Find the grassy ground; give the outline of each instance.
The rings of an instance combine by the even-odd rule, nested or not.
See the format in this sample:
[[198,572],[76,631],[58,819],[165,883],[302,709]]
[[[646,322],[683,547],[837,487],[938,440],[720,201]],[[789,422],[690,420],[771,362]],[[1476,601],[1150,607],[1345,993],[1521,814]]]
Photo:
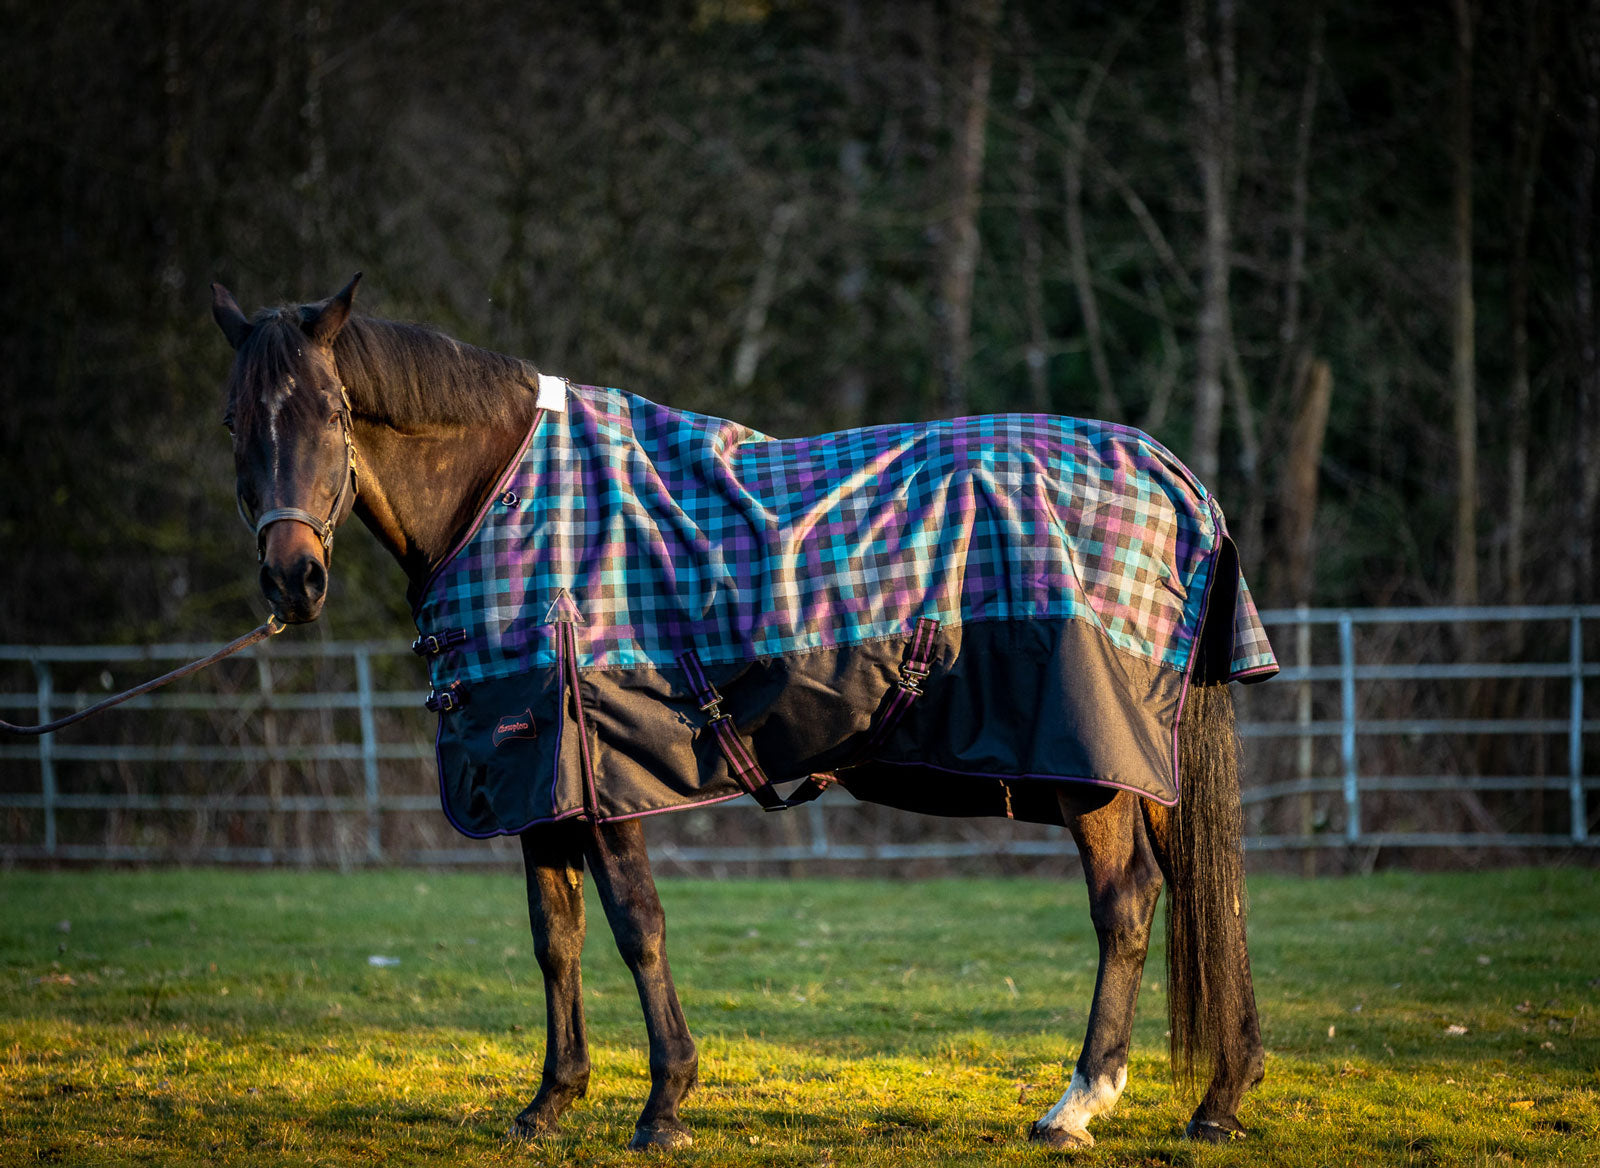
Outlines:
[[[1065,1088],[1092,988],[1096,956],[1081,885],[1038,881],[665,883],[671,954],[687,1014],[702,1046],[702,1085],[685,1108],[698,1142],[669,1157],[622,1152],[648,1079],[633,989],[592,904],[586,987],[595,1065],[590,1097],[571,1113],[564,1134],[533,1146],[505,1143],[501,1133],[534,1088],[542,1050],[542,999],[516,877],[390,871],[355,875],[167,871],[0,874],[0,1163],[179,1164],[367,1163],[784,1165],[1041,1164],[1056,1158],[1024,1142],[1025,1129]],[[1188,1110],[1167,1087],[1160,953],[1148,965],[1128,1089],[1116,1118],[1097,1123],[1098,1147],[1077,1157],[1087,1164],[1600,1164],[1600,872],[1557,870],[1252,882],[1254,962],[1269,1051],[1268,1078],[1242,1111],[1253,1141],[1225,1149],[1194,1148],[1177,1139]]]

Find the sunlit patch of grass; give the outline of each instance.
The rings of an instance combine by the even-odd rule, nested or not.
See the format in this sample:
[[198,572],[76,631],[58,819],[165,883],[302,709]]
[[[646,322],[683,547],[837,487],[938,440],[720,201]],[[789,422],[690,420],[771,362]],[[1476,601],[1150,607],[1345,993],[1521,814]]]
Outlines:
[[[254,873],[191,871],[3,874],[0,894],[0,1163],[185,1164],[640,1164],[622,1149],[649,1085],[642,1029],[634,992],[595,907],[584,980],[595,1066],[589,1097],[572,1110],[562,1133],[531,1145],[505,1141],[506,1124],[533,1092],[542,1055],[542,998],[517,877],[422,873]],[[1038,1164],[1057,1158],[1025,1142],[1026,1127],[1064,1090],[1094,987],[1095,948],[1081,885],[1022,880],[890,881],[666,881],[672,965],[702,1053],[702,1084],[684,1109],[697,1143],[669,1158],[685,1164]],[[1178,1138],[1189,1109],[1167,1085],[1160,942],[1146,971],[1128,1089],[1116,1116],[1098,1122],[1090,1161],[1132,1165],[1600,1163],[1600,881],[1592,871],[1538,871],[1252,883],[1254,964],[1269,1050],[1268,1077],[1241,1114],[1255,1136],[1246,1148],[1195,1148]]]

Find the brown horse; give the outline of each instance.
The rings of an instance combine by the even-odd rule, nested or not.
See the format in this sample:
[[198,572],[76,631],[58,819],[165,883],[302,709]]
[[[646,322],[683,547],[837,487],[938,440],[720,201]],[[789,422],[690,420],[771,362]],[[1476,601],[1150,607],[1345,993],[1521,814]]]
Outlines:
[[[262,593],[275,614],[289,623],[316,620],[325,599],[334,529],[353,512],[404,568],[413,601],[473,522],[526,437],[535,413],[534,379],[527,363],[462,344],[425,327],[351,316],[357,278],[330,300],[245,316],[227,290],[214,285],[214,316],[236,353],[227,385],[226,422],[233,436],[240,508],[257,535]],[[1186,1132],[1214,1143],[1243,1135],[1235,1113],[1242,1096],[1263,1077],[1264,1060],[1246,946],[1236,742],[1226,685],[1195,685],[1178,731],[1183,800],[1173,810],[1124,791],[1067,781],[1052,788],[1081,857],[1099,946],[1098,975],[1084,1043],[1066,1093],[1031,1128],[1029,1137],[1061,1149],[1091,1145],[1088,1121],[1111,1110],[1124,1088],[1134,1009],[1159,891],[1168,887],[1169,1006],[1175,1078],[1209,1069],[1209,1082]],[[630,1147],[672,1147],[691,1140],[678,1108],[697,1080],[697,1053],[675,991],[665,949],[665,924],[638,819],[597,822],[581,817],[532,826],[521,834],[531,926],[546,996],[547,1036],[541,1084],[510,1130],[519,1137],[548,1132],[586,1089],[590,1069],[581,992],[580,953],[585,933],[582,873],[591,873],[619,949],[636,982],[648,1033],[651,1088]],[[884,801],[915,808],[917,794],[893,791]]]

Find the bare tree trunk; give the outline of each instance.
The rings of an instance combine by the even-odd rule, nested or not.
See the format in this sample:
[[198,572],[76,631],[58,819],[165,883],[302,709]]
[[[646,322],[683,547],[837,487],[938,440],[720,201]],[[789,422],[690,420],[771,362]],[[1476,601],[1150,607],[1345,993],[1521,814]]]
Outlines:
[[1472,125],[1472,65],[1474,13],[1471,0],[1454,0],[1457,56],[1453,121],[1454,185],[1454,260],[1451,383],[1456,460],[1456,496],[1454,534],[1453,600],[1456,604],[1471,605],[1478,601],[1477,496],[1477,456],[1472,234],[1473,224]]
[[1597,161],[1600,157],[1600,29],[1600,0],[1590,0],[1578,34],[1584,92],[1582,124],[1578,127],[1578,157],[1575,165],[1573,242],[1574,264],[1574,314],[1579,353],[1577,404],[1573,436],[1574,464],[1579,487],[1571,547],[1574,599],[1581,603],[1595,599],[1594,555],[1592,545],[1597,503],[1600,499],[1600,458],[1595,457],[1593,447],[1600,410],[1600,344],[1595,317],[1594,280],[1594,208]]
[[[1159,366],[1150,378],[1153,385],[1150,402],[1141,426],[1147,432],[1160,433],[1179,381],[1182,360],[1180,344],[1170,315],[1163,310],[1155,313],[1160,332],[1162,358]],[[1154,275],[1147,272],[1144,281],[1145,297],[1154,305],[1160,305],[1161,287]]]
[[998,17],[1000,0],[965,0],[955,21],[956,42],[969,48],[964,86],[957,107],[961,113],[955,129],[950,168],[952,187],[940,236],[938,303],[941,332],[940,367],[943,411],[947,414],[961,414],[968,409],[966,377],[971,350],[972,297],[979,247],[978,221],[992,73],[994,30]]
[[1224,402],[1223,372],[1229,346],[1229,288],[1231,233],[1229,198],[1232,161],[1236,82],[1234,58],[1235,13],[1232,0],[1216,0],[1216,27],[1214,41],[1207,34],[1208,19],[1204,0],[1185,0],[1184,35],[1191,96],[1195,109],[1194,149],[1201,178],[1204,207],[1201,296],[1197,325],[1197,362],[1193,428],[1190,441],[1191,459],[1198,477],[1214,483],[1219,470],[1219,444]]
[[857,425],[861,419],[867,397],[867,378],[860,361],[867,344],[868,328],[864,304],[869,274],[860,236],[861,199],[866,180],[867,145],[859,135],[859,122],[864,104],[860,72],[864,35],[860,0],[841,0],[837,52],[845,101],[845,123],[839,149],[838,164],[839,201],[838,208],[843,270],[837,289],[842,305],[842,360],[832,391],[835,424],[846,427]]
[[1549,100],[1549,76],[1542,66],[1545,36],[1545,7],[1541,0],[1529,0],[1526,14],[1527,36],[1519,72],[1526,81],[1518,87],[1513,133],[1513,207],[1509,288],[1512,369],[1508,426],[1510,443],[1507,491],[1506,599],[1512,604],[1525,602],[1527,592],[1525,579],[1528,469],[1531,422],[1531,397],[1528,340],[1529,262],[1528,252],[1537,177],[1542,150],[1545,111]]
[[328,10],[317,0],[308,0],[303,13],[306,70],[304,96],[301,110],[307,151],[305,168],[296,178],[296,186],[303,201],[296,218],[300,228],[302,251],[302,287],[319,288],[330,276],[320,269],[326,264],[326,242],[329,236],[331,205],[326,183],[328,154],[324,102],[324,77],[329,26]]
[[1313,13],[1305,76],[1303,80],[1297,119],[1291,193],[1288,250],[1283,297],[1283,315],[1279,328],[1279,355],[1278,370],[1272,392],[1274,407],[1270,416],[1278,416],[1276,405],[1287,388],[1290,375],[1299,359],[1302,290],[1304,282],[1309,191],[1310,154],[1320,78],[1323,67],[1324,13],[1319,4]]
[[1036,412],[1049,412],[1050,406],[1048,379],[1048,335],[1044,312],[1043,277],[1043,251],[1039,224],[1038,135],[1031,119],[1037,96],[1033,60],[1037,50],[1025,17],[1014,12],[1012,25],[1016,54],[1020,62],[1018,88],[1013,102],[1020,126],[1017,152],[1018,228],[1022,249],[1022,292],[1029,337],[1025,357],[1029,381],[1031,406]]
[[1282,543],[1283,584],[1277,589],[1280,604],[1311,604],[1314,578],[1314,523],[1318,492],[1318,474],[1330,405],[1333,381],[1330,367],[1325,360],[1307,358],[1303,359],[1295,384],[1295,409],[1281,485],[1280,528]]
[[[180,207],[184,206],[183,189],[187,177],[190,142],[189,93],[190,81],[184,43],[184,8],[174,5],[166,9],[162,56],[163,90],[165,97],[163,148],[163,204],[157,224],[161,248],[159,282],[166,299],[166,317],[176,320],[184,318],[185,274],[182,259],[182,230],[177,220]],[[170,337],[163,344],[163,359],[169,379],[175,382],[178,374]]]
[[741,389],[748,387],[752,382],[760,356],[766,346],[765,323],[775,292],[784,239],[796,215],[797,207],[793,202],[783,202],[774,208],[768,230],[764,238],[761,260],[755,276],[745,314],[732,374],[733,385]]
[[1067,145],[1063,153],[1064,209],[1069,261],[1084,329],[1084,336],[1096,387],[1096,416],[1106,419],[1119,419],[1121,410],[1106,356],[1098,301],[1093,285],[1082,209],[1084,156],[1086,151],[1088,121],[1096,97],[1109,71],[1110,62],[1134,27],[1130,20],[1110,42],[1105,55],[1094,67],[1080,94],[1068,126]]

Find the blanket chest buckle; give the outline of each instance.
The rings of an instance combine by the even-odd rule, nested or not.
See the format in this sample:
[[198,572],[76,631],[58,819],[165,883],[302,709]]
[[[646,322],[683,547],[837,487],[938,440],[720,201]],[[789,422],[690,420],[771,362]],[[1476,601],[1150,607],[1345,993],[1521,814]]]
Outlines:
[[446,713],[461,708],[465,703],[465,691],[460,681],[453,681],[443,687],[432,690],[424,703],[427,709],[434,712]]

